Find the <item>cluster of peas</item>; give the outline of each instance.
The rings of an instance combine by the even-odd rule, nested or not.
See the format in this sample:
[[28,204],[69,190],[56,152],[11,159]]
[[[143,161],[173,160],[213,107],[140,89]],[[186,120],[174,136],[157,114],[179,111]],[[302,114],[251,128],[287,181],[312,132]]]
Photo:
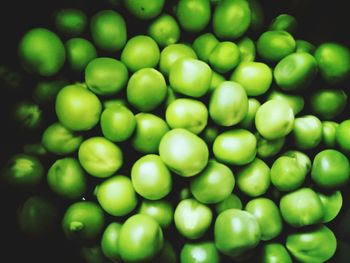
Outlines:
[[[307,41],[294,39],[297,23],[294,17],[287,14],[278,15],[270,24],[266,32],[260,33],[256,42],[246,35],[251,31],[260,32],[263,25],[262,7],[255,0],[179,0],[174,7],[174,14],[163,14],[164,0],[125,0],[122,5],[140,21],[151,20],[146,35],[137,35],[128,39],[128,30],[122,14],[111,10],[99,11],[90,20],[91,41],[79,37],[86,29],[87,17],[81,10],[64,8],[55,14],[57,31],[71,38],[64,44],[55,33],[43,28],[35,28],[25,34],[19,43],[19,54],[25,70],[43,77],[51,77],[58,73],[66,62],[71,71],[85,73],[84,83],[68,84],[60,80],[39,83],[32,94],[39,104],[55,100],[56,121],[43,131],[41,143],[24,146],[24,153],[14,156],[3,169],[1,177],[8,185],[32,188],[41,183],[45,173],[48,187],[58,196],[71,202],[60,221],[66,238],[81,244],[101,244],[93,251],[85,251],[85,261],[103,263],[104,257],[115,262],[177,262],[179,258],[182,263],[244,261],[251,262],[258,254],[259,262],[292,262],[292,258],[304,262],[325,262],[334,256],[337,245],[336,237],[326,224],[336,218],[342,207],[342,187],[349,185],[350,165],[347,156],[350,152],[350,120],[335,122],[346,106],[347,94],[339,87],[350,75],[350,51],[341,44],[328,42],[316,47]],[[49,230],[57,215],[54,204],[39,195],[28,199],[19,210],[18,222],[24,232],[34,235]],[[30,127],[39,126],[41,113],[37,105],[26,102],[16,106],[15,119]],[[181,30],[197,35],[192,44],[180,42]],[[169,241],[185,237],[178,256]],[[95,46],[105,52],[120,53],[120,57],[98,57]],[[48,156],[56,159],[46,171],[40,159]],[[327,88],[312,86],[317,79]],[[213,33],[202,33],[211,26]],[[84,198],[93,192],[93,197],[88,201]],[[312,95],[302,96],[309,89]],[[288,229],[282,241],[279,237]]]

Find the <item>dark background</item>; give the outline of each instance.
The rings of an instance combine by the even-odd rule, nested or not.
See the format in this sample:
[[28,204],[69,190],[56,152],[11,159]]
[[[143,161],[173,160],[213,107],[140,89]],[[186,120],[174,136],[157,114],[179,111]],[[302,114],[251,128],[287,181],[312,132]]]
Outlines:
[[[22,35],[32,27],[47,27],[54,30],[52,15],[56,9],[67,7],[77,7],[83,10],[90,16],[99,10],[113,8],[106,0],[75,0],[45,1],[33,0],[29,1],[5,0],[0,5],[0,93],[1,134],[0,139],[0,166],[13,154],[21,152],[21,143],[36,138],[40,138],[40,134],[27,132],[19,129],[11,122],[10,111],[13,104],[20,99],[29,97],[32,88],[38,78],[27,74],[20,67],[17,55],[17,45]],[[0,261],[5,262],[5,257],[9,257],[6,262],[80,262],[76,247],[70,243],[66,242],[59,232],[43,240],[33,240],[24,236],[18,231],[15,220],[15,211],[24,198],[34,193],[22,193],[16,190],[6,188],[1,184],[0,191],[0,239],[1,243],[0,250],[1,254]],[[308,40],[316,44],[326,41],[337,41],[350,46],[350,16],[347,1],[335,0],[331,2],[315,0],[259,0],[264,8],[267,25],[278,13],[288,13],[294,15],[298,20],[299,28],[295,38]],[[145,31],[145,26],[139,23],[135,25],[130,22],[130,18],[127,14],[128,29],[132,34]],[[350,237],[343,233],[343,239],[347,241]],[[339,221],[345,215],[340,215]],[[344,85],[344,89],[349,88]]]

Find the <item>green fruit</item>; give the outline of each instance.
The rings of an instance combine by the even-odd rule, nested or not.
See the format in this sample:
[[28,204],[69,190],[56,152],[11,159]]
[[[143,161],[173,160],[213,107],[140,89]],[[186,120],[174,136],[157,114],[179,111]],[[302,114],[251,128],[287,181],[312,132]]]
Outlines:
[[296,40],[296,51],[294,52],[298,53],[301,52],[305,52],[310,54],[314,54],[314,52],[316,48],[313,44],[307,41],[303,40]]
[[239,64],[240,60],[240,51],[238,47],[235,43],[229,41],[225,41],[217,44],[210,54],[209,59],[209,63],[211,67],[215,70],[220,73],[226,73],[234,68]]
[[316,117],[312,115],[306,115],[306,116],[295,118],[294,123],[292,134],[293,138],[294,138],[295,146],[300,149],[305,150],[314,148],[318,146],[322,139],[322,124],[320,120]]
[[220,261],[220,256],[213,242],[205,241],[207,242],[190,243],[186,243],[182,248],[180,253],[180,257],[181,263],[219,263]]
[[101,240],[101,248],[104,255],[108,258],[112,260],[116,261],[120,260],[119,252],[117,246],[118,241],[120,233],[120,230],[122,226],[121,224],[116,222],[111,222],[105,229],[102,235]]
[[85,39],[81,38],[72,38],[67,41],[65,45],[67,54],[67,61],[70,67],[73,71],[83,71],[88,63],[92,60],[97,57],[97,53],[95,48],[92,44],[92,43]]
[[333,220],[339,213],[342,207],[343,203],[343,199],[341,191],[338,191],[340,190],[329,193],[323,193],[319,192],[317,193],[322,203],[324,212],[323,223],[327,223]]
[[176,20],[171,16],[167,14],[163,14],[157,18],[150,24],[148,29],[148,33],[157,43],[160,47],[164,47],[178,42],[180,38],[180,34],[181,34],[179,26]]
[[305,102],[304,101],[304,97],[300,96],[302,95],[291,94],[283,92],[281,92],[277,90],[272,90],[268,95],[267,99],[270,100],[278,100],[286,102],[293,110],[295,116],[296,115],[303,110]]
[[343,152],[348,153],[350,152],[350,120],[345,120],[341,122],[337,128],[335,136],[335,140],[337,145]]
[[165,1],[163,0],[124,0],[123,2],[126,8],[131,14],[140,19],[144,20],[148,20],[153,18],[159,15],[162,11]]
[[144,214],[150,216],[157,221],[159,225],[163,228],[168,228],[171,224],[173,220],[174,211],[173,207],[171,203],[162,199],[164,200],[149,201],[151,200],[145,200],[142,202],[140,207],[138,211],[139,214]]
[[12,117],[17,127],[15,128],[23,129],[29,131],[34,131],[38,129],[42,125],[43,119],[43,113],[40,107],[36,104],[30,101],[25,100],[19,102],[14,105],[12,112]]
[[210,20],[211,16],[211,9],[210,4],[208,0],[179,0],[176,7],[176,15],[180,25],[185,31],[192,32],[199,32],[203,30],[208,24]]
[[335,148],[336,144],[336,135],[337,129],[339,125],[337,122],[329,121],[326,121],[322,122],[322,141],[324,145],[328,148]]
[[281,14],[272,20],[272,21],[269,27],[269,30],[283,30],[292,33],[297,30],[298,24],[295,17],[291,15],[287,14]]
[[237,43],[241,56],[241,62],[253,62],[255,59],[256,53],[256,49],[254,41],[250,38],[248,37],[244,37]]
[[248,98],[248,111],[246,115],[243,119],[239,124],[239,126],[245,129],[250,129],[254,127],[255,123],[255,116],[258,109],[261,105],[259,101],[257,99],[253,98]]
[[198,57],[201,60],[208,63],[209,62],[209,58],[211,54],[215,47],[219,44],[219,40],[216,38],[214,34],[210,33],[206,33],[197,37],[193,42],[192,46]]
[[215,207],[217,214],[219,214],[226,210],[234,208],[240,210],[243,208],[242,203],[240,199],[236,194],[232,193],[226,198],[222,201],[216,204]]
[[263,159],[272,157],[277,155],[281,150],[285,144],[286,140],[285,137],[282,137],[277,139],[271,140],[267,140],[257,133],[257,156]]
[[61,33],[68,36],[75,37],[80,35],[85,31],[87,24],[87,16],[82,10],[70,8],[68,9],[61,9],[56,12],[54,18],[55,26],[60,33]]
[[271,263],[275,262],[275,263],[279,262],[288,263],[293,263],[292,259],[284,245],[283,245],[279,243],[265,243],[262,248],[261,259],[263,263]]

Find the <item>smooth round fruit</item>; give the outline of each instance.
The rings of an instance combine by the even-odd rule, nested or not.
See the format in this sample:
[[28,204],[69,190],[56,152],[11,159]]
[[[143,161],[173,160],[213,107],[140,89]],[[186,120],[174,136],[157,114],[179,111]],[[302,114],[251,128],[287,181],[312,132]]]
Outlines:
[[288,252],[285,246],[279,243],[267,243],[263,245],[262,249],[261,258],[263,263],[271,263],[276,262],[274,263],[280,262],[287,263],[291,263],[293,262],[291,257]]
[[300,95],[287,93],[278,91],[279,90],[273,90],[268,94],[267,99],[270,100],[280,100],[285,102],[293,109],[294,115],[296,115],[303,110],[305,104],[304,97]]
[[217,44],[210,54],[209,59],[209,63],[212,68],[216,71],[220,73],[226,73],[236,67],[240,62],[240,52],[238,47],[235,43],[228,41],[224,41]]
[[243,208],[242,202],[238,196],[236,194],[232,193],[226,198],[222,201],[216,204],[215,207],[217,214],[219,214],[226,210],[234,208],[240,210]]
[[157,43],[160,47],[165,47],[169,45],[177,43],[179,41],[181,32],[180,33],[180,28],[175,18],[167,14],[162,14],[162,15],[155,19],[150,25],[148,29],[148,33]]
[[139,207],[138,213],[143,214],[150,216],[157,221],[159,225],[163,228],[168,228],[171,224],[173,221],[174,210],[172,205],[170,202],[163,200],[149,201],[151,200],[144,200],[141,204],[140,209]]
[[325,121],[323,122],[322,123],[322,143],[328,148],[335,148],[336,144],[336,135],[337,129],[339,125],[337,122],[331,121]]
[[263,137],[257,133],[256,132],[257,140],[257,156],[263,159],[272,157],[277,155],[281,150],[285,144],[286,140],[285,137],[283,137],[276,139],[272,140],[268,140]]
[[192,32],[198,32],[203,30],[208,24],[210,20],[211,16],[211,8],[210,4],[208,0],[179,0],[176,7],[176,15],[180,25],[185,31]]
[[97,53],[95,48],[90,41],[87,40],[82,38],[73,38],[68,40],[65,44],[67,55],[67,61],[71,69],[78,72],[83,71],[88,63],[92,60],[97,57]]
[[320,143],[322,139],[322,124],[320,120],[316,117],[312,115],[308,115],[297,118],[295,118],[294,123],[292,134],[294,140],[295,146],[299,149],[305,150],[310,149],[317,147]]
[[283,30],[291,33],[295,31],[296,31],[298,24],[296,19],[294,16],[287,14],[281,14],[272,20],[272,21],[269,27],[269,30]]
[[54,18],[55,26],[59,32],[63,34],[68,36],[75,37],[80,35],[85,31],[87,24],[87,17],[85,13],[81,10],[79,9],[68,8],[70,9],[61,9],[56,12]]
[[23,100],[19,102],[18,102],[13,106],[11,114],[14,121],[18,129],[23,129],[27,131],[34,131],[41,127],[41,126],[43,122],[43,113],[41,109],[37,104],[27,100]]
[[193,243],[186,243],[182,248],[180,253],[180,257],[181,263],[219,263],[220,261],[220,256],[216,248],[214,243],[209,241],[204,242],[202,241],[203,242]]
[[123,1],[124,5],[129,12],[136,17],[143,20],[149,20],[153,18],[158,16],[161,13],[164,6],[165,1],[163,0],[125,0]]
[[197,37],[193,42],[192,46],[198,57],[201,60],[208,63],[209,62],[209,58],[211,54],[215,47],[219,44],[219,40],[216,38],[214,34],[210,33],[206,33]]
[[104,255],[109,259],[116,261],[120,260],[119,252],[117,246],[120,233],[120,230],[122,226],[122,224],[115,222],[111,222],[105,229],[102,235],[101,240],[101,248]]
[[237,44],[240,52],[241,54],[241,62],[251,62],[255,60],[256,54],[256,49],[254,41],[251,38],[247,37],[243,37]]
[[339,213],[342,207],[343,203],[343,199],[341,191],[338,190],[330,193],[323,193],[319,192],[317,193],[322,203],[324,212],[323,223],[327,223],[333,220]]
[[350,152],[350,120],[345,120],[341,122],[337,128],[335,136],[335,140],[337,145],[343,152],[348,153]]
[[246,115],[240,123],[239,126],[245,129],[250,129],[254,127],[255,123],[255,116],[258,109],[261,105],[261,104],[257,99],[253,98],[248,98],[248,111]]

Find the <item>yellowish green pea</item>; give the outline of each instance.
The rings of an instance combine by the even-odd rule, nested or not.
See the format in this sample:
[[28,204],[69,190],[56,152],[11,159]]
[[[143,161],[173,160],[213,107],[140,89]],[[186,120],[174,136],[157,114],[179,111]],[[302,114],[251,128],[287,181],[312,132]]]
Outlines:
[[324,213],[323,222],[323,223],[327,223],[331,221],[336,218],[340,211],[342,207],[343,203],[343,199],[341,191],[340,192],[339,190],[328,193],[317,192],[323,206]]
[[65,45],[66,49],[67,57],[67,61],[70,67],[73,71],[83,71],[88,63],[92,60],[97,57],[97,53],[95,48],[90,41],[87,40],[82,38],[72,38],[67,41]]
[[267,243],[265,243],[262,247],[261,257],[262,263],[271,263],[276,262],[293,263],[292,259],[285,246],[279,243],[271,242]]
[[254,41],[251,38],[247,37],[243,37],[237,44],[238,47],[241,55],[241,62],[251,62],[255,60],[256,53],[256,49]]
[[201,134],[201,138],[209,145],[213,145],[212,144],[217,136],[218,136],[219,132],[218,128],[219,127],[215,126],[208,125]]
[[268,140],[261,136],[262,135],[257,134],[257,156],[263,159],[272,157],[278,154],[285,144],[286,139],[283,137],[276,139],[272,140]]
[[171,203],[163,199],[159,200],[143,200],[138,210],[138,213],[143,214],[145,214],[154,218],[163,229],[167,228],[171,225],[173,221],[174,209]]
[[104,255],[109,259],[116,261],[120,260],[120,256],[118,251],[117,244],[119,238],[120,230],[122,226],[122,224],[115,222],[113,222],[108,225],[107,226],[104,231],[101,238],[101,248]]
[[210,241],[201,241],[203,242],[190,243],[186,243],[182,248],[180,253],[180,257],[181,263],[219,263],[220,261],[220,256],[216,248],[214,243]]
[[311,149],[317,147],[320,143],[322,139],[322,124],[320,120],[316,117],[312,115],[308,115],[296,118],[295,117],[294,124],[292,134],[296,147],[303,150]]
[[226,80],[224,76],[214,71],[213,70],[212,75],[209,91],[210,92],[214,91],[218,86]]
[[176,7],[176,15],[180,25],[185,31],[192,32],[199,32],[203,30],[208,24],[210,20],[211,16],[211,8],[210,4],[208,0],[179,0]]
[[261,104],[257,99],[253,98],[248,98],[248,111],[246,115],[243,119],[239,124],[239,126],[246,129],[250,129],[254,127],[255,123],[254,124],[255,118],[255,116],[258,109],[261,105]]
[[206,33],[197,37],[194,41],[192,45],[193,48],[197,55],[199,59],[205,62],[209,62],[209,59],[210,55],[214,49],[219,43],[219,41],[214,34],[210,33]]
[[268,94],[267,99],[270,100],[280,100],[285,102],[293,109],[294,115],[296,115],[303,110],[305,103],[304,98],[300,95],[287,93],[285,92],[279,91],[275,89]]
[[160,47],[164,47],[178,42],[181,34],[179,26],[175,18],[167,14],[163,14],[157,18],[150,24],[148,29],[148,33],[157,43]]
[[232,193],[230,195],[220,202],[215,205],[215,209],[217,213],[218,214],[219,214],[226,210],[234,208],[235,209],[239,209],[239,210],[243,208],[242,202],[238,196],[236,194]]
[[298,26],[298,24],[295,17],[291,15],[287,14],[281,14],[279,15],[273,19],[268,29],[271,30],[283,30],[291,33],[295,32]]
[[322,124],[322,143],[328,148],[335,148],[336,144],[336,135],[337,127],[340,125],[336,122],[332,121],[323,121]]
[[220,73],[226,73],[234,68],[239,64],[240,60],[240,52],[238,46],[233,42],[228,41],[224,41],[217,44],[210,54],[209,59],[209,63],[212,68],[216,71]]
[[124,5],[129,12],[137,18],[143,20],[148,20],[156,17],[162,12],[165,2],[165,0],[125,0],[123,1]]

